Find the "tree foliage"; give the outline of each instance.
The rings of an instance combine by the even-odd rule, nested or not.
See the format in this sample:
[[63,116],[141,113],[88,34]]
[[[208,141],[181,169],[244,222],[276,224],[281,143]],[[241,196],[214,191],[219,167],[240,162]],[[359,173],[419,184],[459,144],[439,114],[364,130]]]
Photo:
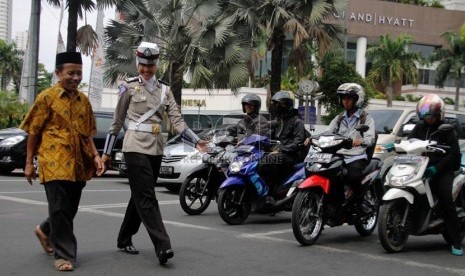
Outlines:
[[465,69],[465,37],[463,37],[457,32],[447,32],[442,35],[447,42],[448,46],[445,48],[437,49],[430,58],[431,62],[438,62],[436,78],[436,84],[441,88],[447,79],[449,77],[455,80],[455,84],[456,92],[455,97],[454,110],[458,110],[459,102],[459,95],[463,73]]
[[366,55],[372,62],[372,68],[368,74],[368,79],[374,86],[382,88],[387,97],[387,105],[388,107],[392,106],[392,102],[395,82],[402,81],[404,76],[414,85],[418,85],[419,79],[417,64],[423,60],[420,53],[416,52],[409,52],[408,49],[413,42],[413,38],[408,35],[401,35],[395,39],[391,39],[390,35],[382,35],[380,38],[379,44],[368,49]]
[[346,62],[341,54],[336,54],[330,51],[323,59],[320,65],[321,65],[323,71],[322,76],[319,81],[320,89],[322,94],[319,101],[326,109],[327,115],[323,117],[323,121],[327,124],[343,110],[339,102],[339,98],[336,94],[337,88],[344,83],[356,83],[364,87],[366,94],[364,106],[368,103],[371,93],[365,81],[356,71],[354,65]]
[[7,86],[12,80],[15,85],[16,92],[17,91],[20,83],[21,75],[22,61],[21,56],[22,52],[16,49],[15,43],[10,44],[0,39],[0,74],[1,80],[0,89],[5,91]]
[[19,125],[27,112],[28,108],[28,103],[21,103],[18,98],[18,95],[13,92],[5,91],[0,91],[0,129],[10,127],[15,127]]

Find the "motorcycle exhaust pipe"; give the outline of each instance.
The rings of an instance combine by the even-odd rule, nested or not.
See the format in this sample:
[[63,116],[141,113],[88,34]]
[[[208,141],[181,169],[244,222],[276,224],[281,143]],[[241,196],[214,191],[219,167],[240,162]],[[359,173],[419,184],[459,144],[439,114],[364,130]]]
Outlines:
[[277,208],[281,207],[290,201],[294,200],[295,196],[296,198],[297,193],[294,193],[289,196],[279,200],[275,202],[274,206],[272,207]]

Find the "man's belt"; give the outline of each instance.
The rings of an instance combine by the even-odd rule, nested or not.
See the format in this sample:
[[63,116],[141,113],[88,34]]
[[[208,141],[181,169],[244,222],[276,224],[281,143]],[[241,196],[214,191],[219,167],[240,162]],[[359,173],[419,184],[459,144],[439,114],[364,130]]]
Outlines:
[[130,120],[128,127],[129,130],[144,132],[155,134],[159,134],[161,131],[161,125],[159,124],[153,124],[139,123],[131,121]]

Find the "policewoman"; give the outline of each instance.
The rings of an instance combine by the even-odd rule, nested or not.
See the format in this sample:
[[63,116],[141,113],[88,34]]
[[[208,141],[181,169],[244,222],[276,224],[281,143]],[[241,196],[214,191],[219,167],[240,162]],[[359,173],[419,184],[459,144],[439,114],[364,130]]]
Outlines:
[[130,254],[139,254],[132,242],[132,236],[136,234],[142,221],[146,228],[153,244],[160,264],[165,264],[169,258],[174,256],[169,237],[164,226],[154,188],[157,181],[162,160],[163,148],[163,138],[161,132],[161,124],[165,117],[177,133],[181,135],[184,141],[201,151],[205,151],[208,142],[200,140],[196,134],[185,124],[178,107],[168,86],[158,81],[155,76],[159,55],[159,49],[156,43],[142,42],[136,52],[136,63],[139,76],[127,79],[119,87],[119,98],[114,115],[113,122],[108,132],[102,159],[105,163],[111,161],[111,154],[118,133],[123,126],[126,116],[130,120],[125,135],[122,149],[127,167],[131,195],[117,240],[117,247],[124,252]]

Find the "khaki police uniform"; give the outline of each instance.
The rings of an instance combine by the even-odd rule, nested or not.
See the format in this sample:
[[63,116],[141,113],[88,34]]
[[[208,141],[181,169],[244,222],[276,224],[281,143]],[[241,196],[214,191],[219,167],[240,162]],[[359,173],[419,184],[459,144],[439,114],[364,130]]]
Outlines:
[[[123,248],[132,245],[132,236],[138,232],[139,226],[143,222],[155,247],[156,255],[171,248],[170,239],[165,229],[154,190],[162,160],[163,148],[163,138],[161,132],[161,125],[164,119],[168,118],[175,131],[179,134],[189,129],[183,120],[179,109],[169,88],[153,78],[147,82],[141,76],[128,79],[119,87],[119,100],[114,115],[114,120],[109,130],[104,152],[110,156],[116,137],[123,125],[127,114],[129,125],[124,138],[123,149],[131,191],[131,196],[119,234],[117,246]],[[156,107],[156,112],[141,123],[140,118]],[[161,97],[164,88],[166,94],[161,103]]]

